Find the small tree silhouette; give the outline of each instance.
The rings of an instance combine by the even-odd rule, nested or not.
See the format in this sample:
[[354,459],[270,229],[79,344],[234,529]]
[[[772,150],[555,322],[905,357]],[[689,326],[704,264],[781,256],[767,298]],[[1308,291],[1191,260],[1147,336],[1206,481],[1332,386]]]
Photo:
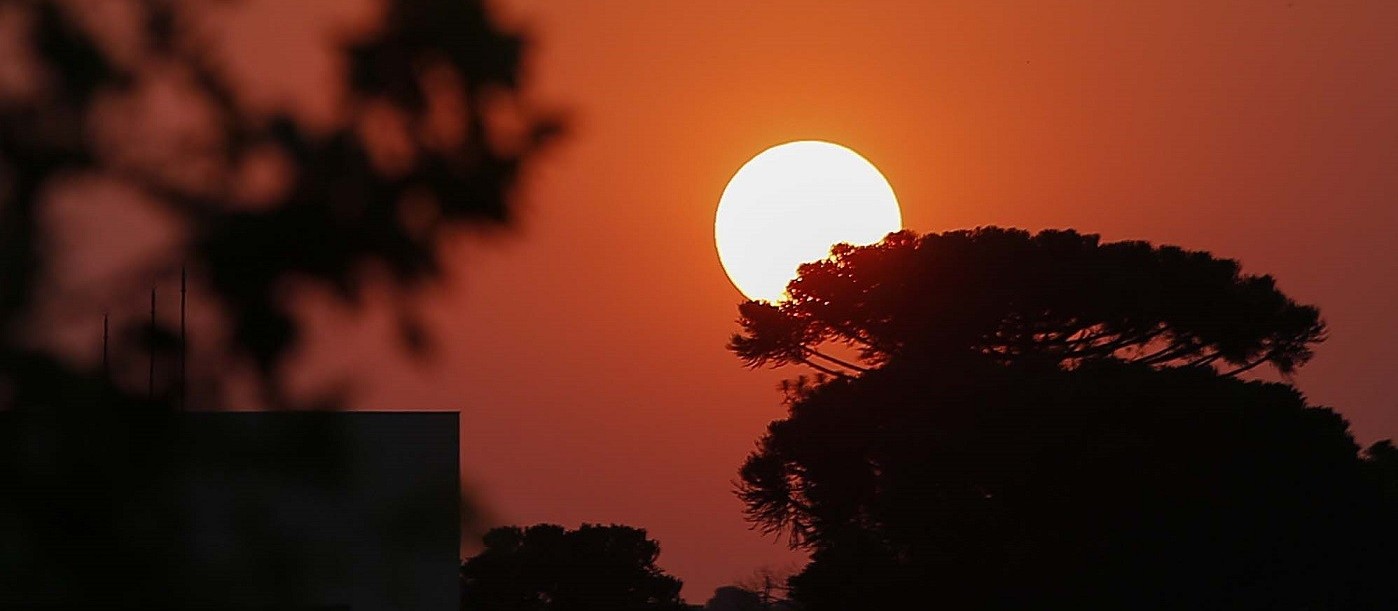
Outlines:
[[659,544],[648,538],[645,530],[619,525],[585,525],[574,531],[549,523],[525,527],[505,527],[493,529],[483,537],[484,551],[464,563],[462,569],[462,607],[468,611],[503,611],[518,610],[555,611],[654,611],[687,609],[679,597],[681,581],[662,572],[655,564],[660,552]]
[[790,611],[799,607],[787,597],[790,590],[788,583],[796,571],[796,567],[779,567],[767,565],[755,570],[747,576],[737,580],[734,584],[718,588],[703,608],[714,611],[762,611],[767,610]]

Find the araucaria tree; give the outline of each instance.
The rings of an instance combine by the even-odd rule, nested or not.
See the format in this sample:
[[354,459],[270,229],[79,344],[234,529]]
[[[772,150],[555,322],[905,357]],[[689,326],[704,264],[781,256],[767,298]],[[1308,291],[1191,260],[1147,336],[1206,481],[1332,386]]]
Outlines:
[[802,266],[785,302],[746,302],[731,349],[750,366],[804,364],[820,373],[788,385],[789,417],[773,422],[741,470],[738,493],[755,525],[813,553],[811,565],[791,580],[792,596],[810,609],[891,608],[912,596],[946,608],[1146,608],[1379,609],[1398,602],[1392,582],[1398,492],[1394,453],[1387,441],[1361,453],[1339,414],[1308,403],[1291,385],[1240,380],[1238,374],[1265,366],[1287,375],[1306,363],[1326,330],[1317,310],[1281,294],[1271,277],[1241,274],[1237,261],[1143,242],[1106,243],[1072,231],[1029,232],[986,228],[919,236],[904,231],[868,247],[837,246],[827,260]]

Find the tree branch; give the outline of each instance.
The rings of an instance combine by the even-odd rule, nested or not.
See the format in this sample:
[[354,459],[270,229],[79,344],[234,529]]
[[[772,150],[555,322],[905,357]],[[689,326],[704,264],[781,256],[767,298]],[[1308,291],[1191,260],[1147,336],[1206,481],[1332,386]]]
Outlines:
[[825,374],[842,378],[847,378],[851,377],[847,373],[818,364],[806,358],[800,358],[799,360],[801,363]]
[[1258,358],[1252,362],[1222,374],[1224,376],[1233,377],[1246,372],[1259,366],[1269,361],[1271,355],[1269,354]]
[[843,360],[826,354],[813,348],[802,346],[806,354],[820,358],[840,366],[862,373],[867,373],[869,369]]

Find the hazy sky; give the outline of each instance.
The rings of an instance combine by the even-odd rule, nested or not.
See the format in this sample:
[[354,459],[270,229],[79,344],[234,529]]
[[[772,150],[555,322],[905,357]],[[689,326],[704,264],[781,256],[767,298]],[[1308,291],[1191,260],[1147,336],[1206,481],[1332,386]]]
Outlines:
[[[624,523],[646,528],[663,543],[661,565],[688,582],[684,594],[694,601],[760,566],[798,558],[747,528],[730,488],[738,467],[769,420],[780,416],[779,372],[746,370],[724,349],[741,297],[723,275],[711,239],[715,205],[727,180],[745,160],[770,145],[797,139],[826,139],[854,148],[884,171],[902,202],[906,227],[930,232],[992,224],[1036,229],[1070,227],[1116,239],[1148,239],[1238,258],[1249,272],[1273,274],[1288,294],[1321,307],[1332,335],[1296,380],[1313,401],[1336,407],[1352,420],[1361,442],[1397,435],[1398,247],[1398,3],[1286,2],[903,2],[694,2],[517,0],[500,4],[501,13],[537,36],[529,83],[539,98],[571,111],[571,134],[529,175],[519,224],[505,235],[453,245],[454,284],[430,296],[426,307],[443,344],[438,360],[421,369],[382,357],[390,342],[386,320],[329,313],[317,319],[310,382],[353,374],[365,391],[356,404],[373,409],[461,409],[462,470],[500,523]],[[258,43],[269,58],[285,43],[277,34]]]

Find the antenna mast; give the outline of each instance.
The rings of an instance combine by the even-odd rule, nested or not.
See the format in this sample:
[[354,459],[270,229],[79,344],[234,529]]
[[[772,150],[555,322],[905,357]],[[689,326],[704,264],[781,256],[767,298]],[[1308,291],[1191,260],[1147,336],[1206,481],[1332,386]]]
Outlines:
[[110,384],[109,347],[109,313],[104,311],[103,320],[102,360],[102,369],[104,381]]
[[180,301],[180,319],[179,370],[178,374],[179,382],[179,407],[182,411],[186,406],[187,381],[186,374],[187,348],[186,321],[187,267],[182,265],[181,270]]
[[152,287],[150,295],[150,326],[149,351],[148,386],[148,400],[153,402],[154,398],[155,368],[155,354],[156,350],[154,337],[156,326],[156,289]]

